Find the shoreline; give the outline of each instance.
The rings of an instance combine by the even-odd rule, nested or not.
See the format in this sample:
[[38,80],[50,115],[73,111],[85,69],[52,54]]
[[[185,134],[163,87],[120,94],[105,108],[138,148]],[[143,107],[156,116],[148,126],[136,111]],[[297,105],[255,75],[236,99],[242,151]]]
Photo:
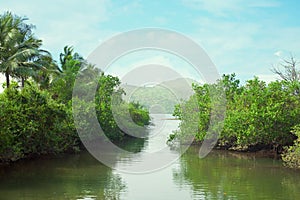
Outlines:
[[[271,159],[282,160],[281,155],[282,152],[278,152],[273,149],[269,148],[263,148],[255,150],[239,149],[232,149],[221,146],[216,145],[212,150],[215,151],[221,151],[236,155],[250,157],[269,158]],[[79,151],[69,151],[58,153],[50,153],[38,155],[33,155],[16,160],[12,161],[1,161],[0,159],[0,167],[3,166],[7,166],[19,163],[21,162],[41,159],[41,160],[49,158],[51,159],[52,158],[70,155],[74,155],[79,154],[83,151],[87,151],[87,149],[83,147],[81,147]],[[189,148],[192,147],[201,147],[201,143],[197,142],[193,142],[190,146]],[[123,141],[119,141],[115,144],[121,145],[127,142],[130,142],[129,138],[128,138]],[[183,146],[188,144],[181,144]]]

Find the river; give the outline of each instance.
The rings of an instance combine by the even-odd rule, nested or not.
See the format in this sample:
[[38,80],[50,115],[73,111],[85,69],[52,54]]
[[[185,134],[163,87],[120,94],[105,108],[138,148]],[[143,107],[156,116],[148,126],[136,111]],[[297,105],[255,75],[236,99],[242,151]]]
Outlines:
[[34,199],[42,200],[47,199],[81,199],[90,200],[94,199],[159,200],[168,200],[203,199],[207,200],[216,199],[240,199],[244,200],[251,199],[300,199],[300,172],[284,168],[280,160],[245,154],[214,150],[206,157],[201,160],[198,156],[199,147],[192,146],[183,155],[167,166],[152,172],[135,174],[117,170],[133,166],[143,161],[144,156],[159,149],[169,149],[164,152],[164,156],[169,155],[174,157],[178,152],[170,149],[165,143],[168,134],[177,128],[179,121],[175,120],[168,120],[158,115],[152,115],[155,125],[149,128],[149,138],[142,140],[132,140],[122,146],[137,155],[128,160],[121,156],[117,156],[113,169],[102,164],[86,151],[71,155],[47,156],[32,160],[20,161],[9,166],[0,166],[0,199],[21,199],[25,200]]

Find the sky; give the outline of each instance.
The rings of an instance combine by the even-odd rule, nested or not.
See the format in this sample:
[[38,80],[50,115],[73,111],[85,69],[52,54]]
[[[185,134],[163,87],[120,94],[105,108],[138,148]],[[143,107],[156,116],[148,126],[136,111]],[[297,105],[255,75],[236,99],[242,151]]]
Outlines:
[[[224,1],[218,0],[135,0],[90,0],[84,1],[72,0],[42,0],[4,0],[0,0],[0,12],[10,11],[18,15],[29,17],[28,23],[36,25],[35,35],[43,41],[43,48],[49,50],[57,61],[59,54],[65,45],[72,45],[76,51],[86,58],[98,45],[117,34],[135,29],[150,27],[154,27],[172,30],[185,35],[197,42],[206,52],[217,68],[220,74],[236,73],[238,78],[244,81],[256,76],[268,82],[277,78],[271,71],[272,66],[279,64],[282,59],[287,59],[291,54],[300,61],[300,2],[296,0],[281,1],[277,0],[228,0]],[[168,63],[171,59],[154,53],[136,61],[143,64],[142,59],[159,63]]]

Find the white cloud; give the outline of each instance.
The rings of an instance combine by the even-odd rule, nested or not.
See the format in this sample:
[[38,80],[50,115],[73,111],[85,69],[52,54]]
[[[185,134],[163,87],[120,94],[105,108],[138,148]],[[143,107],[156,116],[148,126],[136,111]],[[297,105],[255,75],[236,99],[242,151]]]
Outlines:
[[[102,41],[106,38],[129,27],[150,25],[147,20],[150,16],[152,21],[167,28],[181,30],[201,44],[215,63],[221,73],[237,72],[238,77],[242,76],[246,79],[251,78],[256,74],[268,74],[272,65],[278,63],[278,55],[283,56],[288,52],[294,53],[295,57],[300,56],[300,42],[298,38],[300,34],[300,28],[295,20],[289,20],[291,14],[284,10],[281,12],[272,8],[280,6],[285,6],[292,3],[280,2],[276,0],[228,0],[224,1],[216,0],[182,0],[182,8],[173,8],[170,2],[166,12],[173,13],[172,17],[163,13],[153,15],[153,11],[142,1],[125,2],[119,1],[110,2],[109,0],[91,1],[87,2],[66,0],[67,1],[54,0],[47,4],[43,1],[28,0],[28,1],[16,0],[12,1],[2,1],[0,11],[11,10],[19,15],[26,15],[30,18],[30,22],[37,26],[36,35],[43,39],[45,48],[51,51],[56,60],[64,45],[73,45],[78,52],[86,56]],[[131,19],[128,24],[118,18]],[[157,61],[164,63],[160,58],[156,56]],[[123,67],[121,70],[127,71]]]
[[18,15],[25,15],[29,18],[28,22],[36,25],[36,35],[43,40],[44,48],[48,49],[57,59],[59,51],[60,53],[65,45],[73,45],[77,51],[85,56],[98,45],[98,41],[106,35],[108,30],[102,32],[100,27],[102,22],[109,20],[110,12],[109,13],[110,2],[106,0],[94,1],[87,1],[83,3],[81,1],[65,0],[67,1],[54,0],[49,3],[45,3],[45,1],[37,1],[29,0],[27,1],[7,1],[2,3],[0,11],[2,12],[9,10]]
[[275,55],[285,56],[286,52],[291,52],[295,57],[300,56],[300,52],[299,48],[300,42],[298,35],[300,35],[300,27],[294,26],[281,26],[275,21],[271,21],[267,19],[261,19],[260,23],[250,20],[241,22],[237,21],[222,20],[206,17],[198,17],[194,22],[198,30],[191,35],[197,42],[201,44],[215,63],[221,73],[230,73],[235,72],[240,79],[249,79],[258,74],[266,74],[270,73],[270,69],[273,65],[278,63],[278,57],[274,56]]
[[274,56],[281,57],[282,53],[282,51],[277,51],[273,54],[276,55]]
[[259,33],[261,29],[261,25],[249,22],[250,23],[225,22],[212,19],[208,18],[202,18],[194,20],[199,28],[196,32],[191,35],[207,52],[221,73],[229,73],[236,72],[239,77],[243,72],[250,72],[246,69],[256,65],[256,59],[251,59],[254,55],[248,54],[258,46],[255,38]]

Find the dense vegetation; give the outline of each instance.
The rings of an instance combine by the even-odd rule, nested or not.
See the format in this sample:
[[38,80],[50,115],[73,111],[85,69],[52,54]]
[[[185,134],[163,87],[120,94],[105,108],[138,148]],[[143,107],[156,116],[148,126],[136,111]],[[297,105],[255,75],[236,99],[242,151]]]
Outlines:
[[298,124],[297,127],[296,125],[292,131],[297,137],[298,138],[294,141],[294,145],[287,147],[285,152],[282,156],[282,158],[285,163],[288,167],[295,168],[300,168],[300,127]]
[[[120,128],[114,118],[112,111],[112,96],[117,96],[118,103],[123,109],[119,111],[121,115],[128,111],[134,123],[141,127],[149,123],[149,112],[137,103],[127,103],[122,100],[123,91],[119,88],[120,82],[118,78],[105,74],[90,64],[70,47],[66,46],[60,56],[60,60],[59,64],[52,59],[51,55],[48,51],[41,49],[42,41],[36,38],[32,32],[34,26],[25,23],[27,19],[6,12],[0,16],[0,73],[4,74],[6,78],[5,90],[0,95],[0,104],[1,108],[0,117],[0,161],[11,161],[26,157],[42,154],[79,150],[81,144],[75,128],[72,103],[75,101],[82,105],[82,116],[90,115],[89,109],[94,108],[99,122],[106,135],[110,140],[117,141],[123,140],[127,136],[126,131]],[[87,101],[83,99],[72,97],[75,78],[81,74],[89,74],[95,78],[97,86],[94,101]],[[80,87],[82,94],[89,92],[90,88],[88,84],[81,84]],[[88,129],[89,123],[83,120],[79,126]],[[125,127],[133,124],[126,123]]]
[[21,90],[18,89],[15,82],[0,95],[0,107],[1,105],[0,122],[1,126],[0,131],[0,159],[5,160],[9,159],[14,160],[22,157],[34,154],[38,154],[60,152],[75,147],[78,143],[71,119],[71,113],[68,112],[68,107],[63,104],[59,103],[52,99],[49,92],[39,90],[36,85],[25,84],[25,87]]
[[[234,150],[251,151],[255,151],[265,149],[273,150],[279,153],[283,153],[283,160],[287,162],[289,166],[300,166],[300,149],[298,135],[299,137],[300,111],[300,84],[299,79],[287,79],[275,81],[267,84],[256,77],[252,80],[248,80],[245,85],[240,85],[240,81],[236,77],[234,73],[230,75],[223,75],[222,79],[215,84],[193,85],[195,93],[189,100],[176,106],[174,113],[175,116],[181,119],[180,130],[173,133],[170,137],[170,141],[178,141],[183,142],[191,137],[195,137],[195,141],[201,143],[208,132],[210,120],[216,115],[213,111],[212,105],[217,105],[211,101],[215,88],[223,88],[226,95],[226,114],[218,140],[217,147]],[[293,76],[296,71],[291,69],[295,69],[295,65],[291,65],[286,68],[286,76]],[[287,148],[292,144],[295,139],[294,146]],[[221,126],[219,123],[213,126]],[[296,72],[296,77],[300,76]],[[211,128],[215,131],[216,127]],[[294,63],[293,59],[290,63]]]

